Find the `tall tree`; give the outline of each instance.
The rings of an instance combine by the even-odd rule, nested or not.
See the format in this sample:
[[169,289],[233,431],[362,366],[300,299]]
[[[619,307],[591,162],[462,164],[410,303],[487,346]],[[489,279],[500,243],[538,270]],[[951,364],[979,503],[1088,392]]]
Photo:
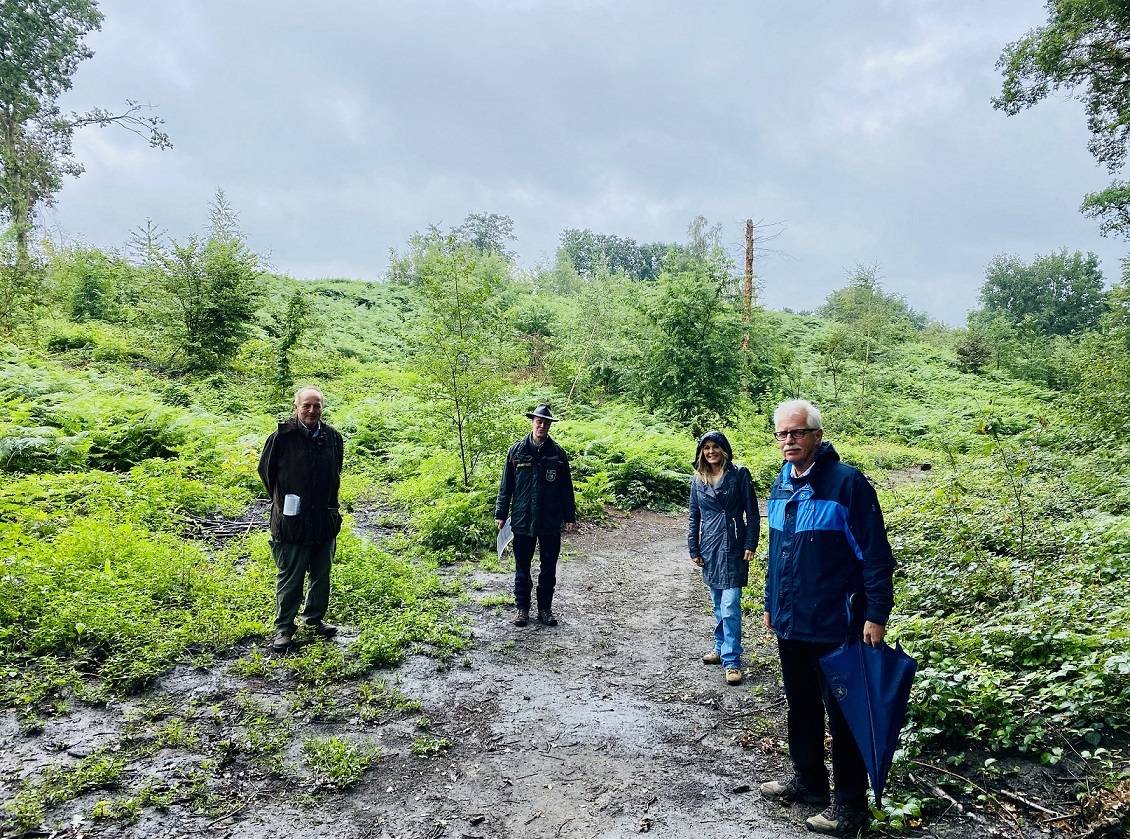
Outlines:
[[1072,357],[1074,368],[1072,377],[1081,414],[1112,436],[1122,435],[1130,420],[1130,259],[1123,262],[1123,275],[1121,281],[1115,284],[1107,297],[1105,309],[1098,329],[1085,335]]
[[843,326],[844,330],[838,333],[839,342],[835,352],[854,358],[859,364],[857,380],[860,404],[867,394],[873,362],[882,355],[891,344],[903,341],[911,330],[925,328],[927,317],[912,309],[902,297],[882,290],[878,265],[859,265],[852,272],[847,286],[831,293],[819,313]]
[[710,266],[698,260],[686,258],[677,270],[664,272],[653,289],[640,303],[645,326],[639,343],[643,350],[635,380],[635,388],[650,407],[663,409],[680,421],[690,424],[695,434],[701,433],[720,420],[725,421],[733,418],[741,391],[743,374],[743,354],[741,350],[742,322],[739,307],[724,293],[729,277],[711,270]]
[[[1087,148],[1114,175],[1125,163],[1130,132],[1130,4],[1116,0],[1047,0],[1048,22],[1007,46],[996,64],[1004,76],[1001,95],[993,100],[994,107],[1012,116],[1032,106],[1054,91],[1067,90],[1083,101],[1091,136]],[[1084,214],[1101,220],[1101,231],[1130,237],[1130,184],[1116,180],[1109,188],[1085,197],[1082,208]]]
[[513,232],[514,222],[510,217],[493,213],[472,213],[466,217],[462,224],[452,231],[456,236],[485,254],[496,254],[511,262],[515,257],[508,244],[517,240]]
[[981,287],[980,300],[987,314],[1002,316],[1015,325],[1027,324],[1042,336],[1078,334],[1096,327],[1103,312],[1104,303],[1103,278],[1096,254],[1070,253],[1065,249],[1059,252],[1036,257],[1030,264],[1006,254],[995,257],[987,267],[985,284]]
[[[85,35],[101,27],[103,17],[94,0],[0,0],[0,217],[12,228],[15,247],[15,277],[25,277],[33,271],[28,245],[37,209],[51,204],[66,175],[77,176],[84,168],[72,155],[73,132],[81,126],[118,124],[146,138],[153,147],[168,148],[171,144],[159,118],[143,116],[141,105],[129,100],[121,113],[97,108],[84,114],[62,114],[57,99],[70,88],[78,64],[94,54],[84,42]],[[18,299],[0,300],[0,308],[9,309]]]
[[664,261],[669,250],[678,246],[662,243],[640,244],[629,238],[608,234],[599,234],[587,229],[567,229],[562,233],[559,253],[564,254],[580,276],[591,279],[603,271],[626,274],[634,279],[655,282],[663,268]]
[[421,376],[427,396],[442,407],[436,412],[449,420],[453,435],[445,434],[444,440],[454,440],[460,460],[464,485],[470,486],[475,469],[483,456],[505,445],[505,424],[501,415],[503,409],[501,372],[508,367],[507,349],[503,344],[494,295],[506,278],[506,264],[498,255],[484,254],[452,234],[442,237],[415,237],[410,261],[424,302],[417,324],[417,342],[412,365]]
[[219,369],[228,362],[249,334],[261,292],[259,281],[259,259],[248,247],[239,230],[236,215],[220,190],[211,206],[212,218],[207,238],[192,237],[182,245],[174,241],[169,248],[159,241],[150,240],[144,266],[156,280],[165,298],[156,304],[162,308],[161,316],[178,352],[184,354],[189,368],[202,371]]

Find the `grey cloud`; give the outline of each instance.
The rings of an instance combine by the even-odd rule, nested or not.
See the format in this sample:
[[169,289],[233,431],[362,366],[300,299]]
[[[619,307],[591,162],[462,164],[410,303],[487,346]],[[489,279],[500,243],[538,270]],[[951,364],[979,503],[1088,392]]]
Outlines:
[[388,252],[429,223],[457,224],[469,211],[494,211],[513,216],[524,263],[549,258],[564,227],[583,226],[649,241],[683,239],[689,219],[700,213],[725,225],[727,239],[737,245],[744,216],[787,222],[775,246],[787,253],[760,265],[768,305],[812,307],[843,282],[845,269],[857,262],[881,262],[888,287],[937,316],[956,323],[974,303],[986,261],[1002,250],[1029,256],[1064,246],[1098,251],[1111,277],[1125,246],[1102,239],[1076,209],[1083,193],[1106,183],[1086,152],[1082,114],[1074,102],[1051,101],[1017,118],[1005,118],[989,106],[998,82],[993,64],[1004,44],[1043,19],[1037,2],[824,4],[632,2],[195,3],[153,4],[124,0],[103,3],[107,24],[91,42],[98,55],[81,67],[70,102],[76,109],[132,97],[159,104],[177,148],[165,154],[146,151],[121,131],[82,136],[78,145],[89,172],[66,187],[50,220],[72,235],[113,245],[147,215],[181,236],[200,227],[210,193],[222,186],[240,211],[250,239],[281,270],[304,276],[345,273],[373,279],[384,271]]

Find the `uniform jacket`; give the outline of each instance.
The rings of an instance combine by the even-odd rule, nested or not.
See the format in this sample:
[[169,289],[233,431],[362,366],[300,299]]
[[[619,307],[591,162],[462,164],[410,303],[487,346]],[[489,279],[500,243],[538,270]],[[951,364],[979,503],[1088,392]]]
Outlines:
[[[320,544],[334,539],[340,530],[342,521],[339,509],[338,496],[343,458],[343,441],[339,432],[322,422],[318,436],[313,437],[301,423],[292,420],[283,423],[268,437],[259,462],[258,471],[271,499],[271,535],[275,541],[293,544]],[[300,496],[300,510],[297,516],[283,516],[284,497],[288,494]]]
[[748,563],[742,558],[745,550],[756,550],[759,538],[760,520],[750,472],[745,467],[729,465],[717,487],[705,483],[696,475],[692,477],[690,493],[688,527],[688,550],[691,558],[702,556],[704,582],[712,588],[721,589],[744,587],[748,582]]
[[534,536],[558,532],[563,523],[573,523],[576,519],[575,499],[568,457],[558,444],[548,437],[539,450],[532,443],[531,434],[509,448],[501,480],[495,511],[495,519],[505,520],[509,515],[513,532],[521,535]]
[[863,619],[886,625],[893,603],[893,559],[875,490],[859,470],[841,462],[832,445],[826,442],[818,448],[814,467],[805,479],[792,479],[792,464],[785,462],[768,498],[770,541],[764,607],[779,638],[816,642],[839,642],[861,629]]

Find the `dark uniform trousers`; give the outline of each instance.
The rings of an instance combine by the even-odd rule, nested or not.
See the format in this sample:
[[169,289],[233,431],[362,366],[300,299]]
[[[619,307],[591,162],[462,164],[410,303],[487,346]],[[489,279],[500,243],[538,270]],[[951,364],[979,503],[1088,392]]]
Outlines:
[[788,706],[789,752],[797,777],[806,788],[816,792],[828,790],[828,779],[824,759],[825,710],[832,739],[832,765],[836,801],[854,809],[865,808],[867,783],[866,770],[858,747],[837,702],[831,694],[819,666],[819,657],[840,647],[839,642],[823,643],[782,639],[778,640],[783,682]]
[[540,563],[537,588],[537,606],[539,610],[551,610],[556,581],[556,568],[560,553],[561,541],[560,530],[555,532],[533,536],[518,534],[514,534],[513,545],[515,564],[515,581],[514,586],[515,604],[518,609],[529,609],[531,605],[532,578],[531,567],[535,546],[540,545]]
[[[308,623],[316,623],[322,621],[328,609],[331,565],[336,549],[336,538],[326,542],[310,545],[271,542],[272,551],[278,571],[276,582],[276,609],[275,626],[278,631],[294,632],[295,620],[301,605],[303,620]],[[303,606],[303,589],[306,576],[309,576],[309,585]]]

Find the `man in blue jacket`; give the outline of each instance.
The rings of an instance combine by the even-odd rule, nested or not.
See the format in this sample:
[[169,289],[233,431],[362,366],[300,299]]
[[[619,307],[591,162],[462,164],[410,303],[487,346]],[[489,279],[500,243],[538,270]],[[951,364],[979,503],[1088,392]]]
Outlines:
[[[876,493],[861,471],[842,462],[830,443],[824,442],[820,412],[807,400],[794,400],[780,404],[774,413],[774,435],[785,461],[768,497],[770,540],[763,623],[777,635],[784,687],[788,705],[788,738],[793,777],[761,784],[761,795],[790,804],[798,802],[831,806],[805,822],[813,832],[854,837],[867,823],[866,770],[857,745],[819,669],[819,657],[837,648],[852,634],[875,646],[882,641],[893,602],[893,559]],[[835,796],[830,802],[828,776],[824,761],[825,711],[832,739],[832,769]]]
[[549,435],[550,425],[558,419],[553,416],[549,405],[542,404],[526,415],[531,422],[531,433],[509,448],[503,471],[495,511],[496,524],[500,531],[509,515],[514,536],[515,579],[514,588],[516,611],[515,626],[528,625],[532,586],[531,566],[535,547],[540,545],[540,564],[537,588],[537,618],[545,626],[556,626],[558,622],[551,609],[556,583],[556,569],[561,547],[561,529],[571,532],[575,529],[576,509],[569,461],[565,452]]

